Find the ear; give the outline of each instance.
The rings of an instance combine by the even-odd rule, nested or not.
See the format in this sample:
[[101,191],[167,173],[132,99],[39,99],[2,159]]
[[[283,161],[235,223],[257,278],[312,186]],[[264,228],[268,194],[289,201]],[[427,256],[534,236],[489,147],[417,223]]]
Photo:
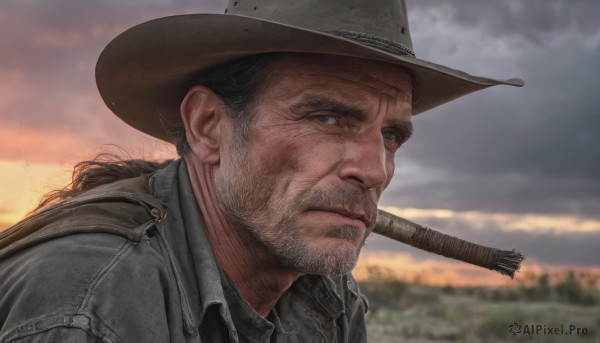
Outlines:
[[227,118],[223,104],[220,98],[211,90],[205,86],[198,85],[191,88],[183,99],[180,109],[183,122],[185,127],[187,139],[193,153],[201,160],[206,163],[214,165],[219,164],[220,160],[220,151],[222,144],[225,123]]

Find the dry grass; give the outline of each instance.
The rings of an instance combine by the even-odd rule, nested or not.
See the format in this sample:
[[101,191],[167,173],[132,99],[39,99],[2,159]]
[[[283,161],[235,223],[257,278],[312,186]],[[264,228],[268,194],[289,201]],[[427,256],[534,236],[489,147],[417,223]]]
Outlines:
[[[549,342],[600,342],[600,309],[597,290],[574,284],[572,279],[547,288],[542,279],[542,287],[538,290],[539,285],[492,289],[471,287],[463,288],[425,286],[388,278],[383,273],[369,281],[361,284],[361,288],[369,300],[370,310],[368,315],[367,328],[370,342],[384,343],[391,342]],[[569,331],[569,325],[587,329],[587,335],[554,335],[550,334],[512,335],[508,327],[515,322],[522,325],[541,325],[548,328],[564,326],[565,331]]]

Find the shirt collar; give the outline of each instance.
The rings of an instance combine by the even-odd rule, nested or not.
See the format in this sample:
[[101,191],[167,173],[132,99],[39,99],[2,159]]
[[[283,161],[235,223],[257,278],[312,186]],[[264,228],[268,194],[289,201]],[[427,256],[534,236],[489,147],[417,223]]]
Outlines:
[[221,278],[225,296],[229,307],[237,310],[230,312],[237,331],[240,342],[269,342],[276,325],[272,321],[272,315],[267,319],[258,314],[242,297],[234,283],[221,268]]

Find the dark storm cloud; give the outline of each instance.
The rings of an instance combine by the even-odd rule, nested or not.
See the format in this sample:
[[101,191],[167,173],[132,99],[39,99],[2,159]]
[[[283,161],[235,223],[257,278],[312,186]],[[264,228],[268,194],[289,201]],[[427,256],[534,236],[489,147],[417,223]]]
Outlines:
[[591,18],[600,18],[600,3],[591,1],[410,1],[412,33],[417,48],[417,54],[451,66],[487,75],[522,76],[527,86],[521,89],[497,87],[470,95],[415,118],[415,137],[398,155],[397,176],[382,200],[382,204],[411,207],[522,213],[559,213],[595,217],[600,216],[600,115],[597,104],[597,93],[600,77],[600,22]]
[[[2,65],[25,67],[29,70],[40,66],[47,72],[53,71],[46,69],[48,62],[60,62],[61,58],[72,58],[71,51],[64,49],[70,47],[93,57],[117,34],[126,29],[143,21],[158,17],[179,14],[205,12],[221,12],[225,5],[223,1],[201,1],[184,0],[162,1],[125,1],[103,0],[88,2],[73,0],[43,1],[33,1],[25,3],[13,0],[3,2],[0,6],[0,11],[5,32],[11,32],[11,34],[4,34],[0,40],[3,47]],[[56,46],[47,40],[49,36],[55,37]],[[89,58],[89,62],[94,62],[96,58]]]
[[0,37],[0,73],[3,77],[0,84],[4,99],[0,103],[0,116],[5,127],[23,131],[38,130],[49,132],[58,130],[80,136],[81,145],[98,145],[111,142],[103,139],[108,134],[125,141],[131,138],[130,129],[113,117],[103,104],[96,90],[94,75],[95,62],[105,45],[120,32],[143,21],[158,17],[179,14],[205,12],[222,12],[225,6],[225,1],[162,0],[148,1],[124,1],[108,0],[88,1],[68,0],[46,1],[22,1],[11,0],[0,3],[0,28],[3,33]]
[[501,1],[491,0],[408,0],[408,7],[413,19],[417,21],[419,16],[444,17],[457,24],[486,31],[495,37],[511,36],[520,35],[533,42],[541,44],[552,37],[565,31],[576,31],[585,35],[595,35],[598,31],[598,18],[600,18],[600,2],[587,0],[505,0]]
[[[437,229],[442,232],[480,244],[504,250],[510,250],[514,249],[526,255],[526,263],[554,264],[588,266],[598,266],[598,248],[600,244],[600,234],[592,232],[587,233],[573,232],[561,234],[546,232],[505,231],[492,222],[481,228],[475,228],[467,221],[458,219],[448,220],[432,220],[424,220],[421,224]],[[372,235],[365,246],[365,251],[377,251],[400,252],[408,253],[416,259],[425,259],[425,258],[442,260],[447,258],[423,251],[378,235]]]
[[120,1],[114,0],[98,0],[91,2],[85,2],[74,0],[57,0],[49,1],[37,0],[25,2],[17,0],[8,0],[2,2],[2,11],[18,17],[36,23],[41,27],[46,27],[65,32],[79,31],[99,25],[123,25],[130,26],[155,17],[191,13],[222,12],[226,5],[226,0],[164,0],[146,1],[124,0]]

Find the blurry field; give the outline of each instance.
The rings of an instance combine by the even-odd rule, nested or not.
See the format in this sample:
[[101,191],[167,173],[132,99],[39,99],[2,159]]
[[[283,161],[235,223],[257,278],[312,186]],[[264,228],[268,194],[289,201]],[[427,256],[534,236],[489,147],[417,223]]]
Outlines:
[[[600,296],[594,284],[583,276],[570,273],[562,280],[550,283],[547,275],[528,280],[514,287],[492,288],[468,287],[434,287],[411,283],[388,277],[380,270],[375,270],[369,281],[361,283],[361,289],[369,301],[367,328],[370,342],[382,343],[393,342],[600,342]],[[580,334],[566,335],[571,328],[579,328]],[[560,330],[562,324],[562,334],[544,332],[544,329]],[[521,332],[514,336],[508,328],[513,324],[513,331],[518,331],[520,325]]]

